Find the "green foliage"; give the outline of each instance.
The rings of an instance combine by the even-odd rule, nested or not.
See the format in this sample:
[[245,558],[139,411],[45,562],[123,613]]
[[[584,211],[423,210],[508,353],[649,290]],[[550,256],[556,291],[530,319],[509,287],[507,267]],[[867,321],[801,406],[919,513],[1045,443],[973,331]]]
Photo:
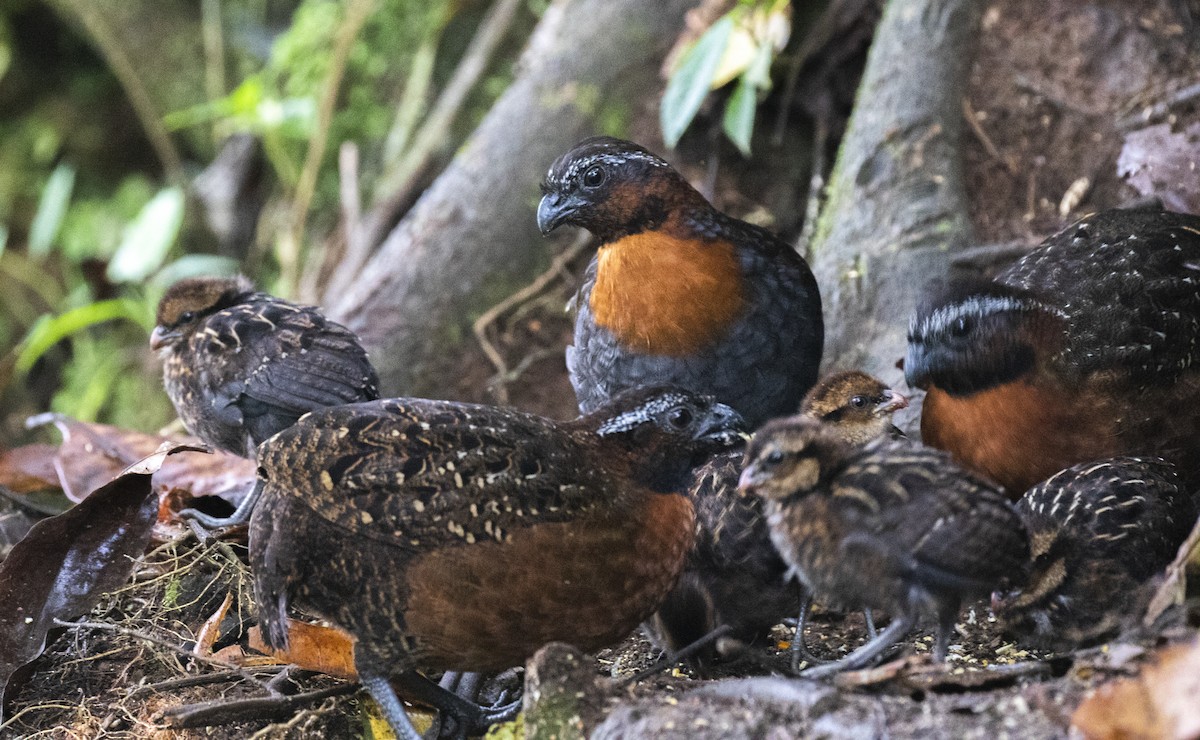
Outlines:
[[58,233],[65,215],[75,182],[75,169],[66,164],[60,164],[52,173],[43,190],[41,199],[29,231],[28,252],[35,257],[46,257]]
[[734,90],[727,100],[722,121],[724,133],[748,157],[759,95],[770,88],[770,68],[776,56],[786,44],[790,29],[790,3],[786,0],[741,0],[734,8],[715,22],[694,44],[681,55],[669,80],[660,106],[660,121],[665,143],[670,147],[674,147],[695,118],[709,92],[737,79]]
[[[62,55],[48,71],[40,58],[13,56],[33,44],[11,42],[26,31],[19,8],[0,8],[0,83],[21,85],[20,105],[0,112],[0,309],[0,423],[16,428],[14,416],[50,408],[77,417],[144,429],[159,427],[172,417],[147,340],[157,299],[170,282],[196,274],[232,274],[244,268],[235,260],[201,252],[214,246],[181,186],[162,182],[152,149],[123,123],[132,120],[121,86],[101,56]],[[256,0],[230,0],[204,6],[205,50],[215,32],[226,49],[219,69],[208,55],[207,97],[164,116],[164,127],[193,148],[181,152],[188,165],[202,165],[210,142],[235,132],[249,132],[260,138],[276,187],[262,230],[273,251],[248,255],[260,286],[288,296],[300,280],[289,273],[285,285],[273,285],[268,276],[288,265],[318,265],[323,237],[304,233],[307,222],[330,229],[339,210],[337,147],[348,141],[359,145],[363,199],[370,202],[377,179],[407,157],[441,86],[454,73],[470,36],[491,4],[450,0],[288,0],[268,5]],[[451,150],[509,83],[520,42],[515,37],[485,74],[445,136],[444,148]],[[89,44],[77,36],[90,31],[51,23],[35,26],[42,47],[84,50]],[[616,106],[604,118],[606,130],[626,128],[629,112]],[[361,28],[346,21],[363,1],[372,4]],[[529,0],[524,23],[544,11],[548,0]],[[181,51],[163,45],[163,64],[174,64]],[[334,67],[336,48],[346,51],[344,68]],[[325,151],[310,152],[312,141],[326,141]]]
[[710,90],[734,27],[734,18],[728,14],[712,25],[682,57],[678,67],[671,77],[664,93],[660,110],[660,121],[666,145],[673,148],[692,121]]
[[142,210],[126,229],[121,243],[108,265],[107,278],[114,283],[143,281],[163,264],[169,250],[178,237],[184,214],[184,193],[180,187],[169,187],[159,192]]

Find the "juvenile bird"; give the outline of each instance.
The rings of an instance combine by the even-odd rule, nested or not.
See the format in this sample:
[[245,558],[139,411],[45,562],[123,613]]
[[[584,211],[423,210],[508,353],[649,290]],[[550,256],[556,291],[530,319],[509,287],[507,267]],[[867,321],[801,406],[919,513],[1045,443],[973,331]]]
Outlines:
[[1034,645],[1058,649],[1070,649],[1111,635],[1142,617],[1155,585],[1154,578],[1172,561],[1195,524],[1198,514],[1196,497],[1182,486],[1173,466],[1158,458],[1118,457],[1074,466],[1058,473],[1027,492],[1015,505],[1030,535],[1032,560],[1028,580],[1017,589],[994,595],[993,607],[1008,629]]
[[937,622],[934,657],[943,659],[962,599],[989,594],[1004,578],[1018,575],[1029,556],[1027,534],[1011,506],[996,487],[959,467],[943,452],[918,446],[906,440],[880,439],[859,448],[849,446],[823,425],[799,417],[771,422],[757,433],[748,449],[739,487],[762,498],[773,542],[782,557],[817,600],[848,608],[879,608],[892,614],[892,622],[876,637],[838,662],[806,671],[812,677],[863,667],[912,629],[923,614],[932,614]]
[[[766,636],[771,627],[788,617],[795,617],[800,607],[800,592],[787,576],[788,567],[772,544],[760,498],[738,495],[737,486],[745,451],[738,449],[717,454],[694,474],[690,495],[696,510],[697,528],[696,542],[680,580],[647,626],[654,642],[672,653],[679,653],[724,626],[725,636],[692,656],[692,665],[701,671],[718,656],[724,657]],[[800,416],[825,423],[830,433],[848,444],[859,445],[879,437],[899,435],[891,421],[893,413],[907,405],[907,398],[866,373],[850,371],[829,375],[810,390],[800,408]]]
[[546,235],[565,223],[588,229],[601,243],[576,298],[577,314],[573,346],[567,348],[567,365],[581,411],[586,414],[617,393],[648,383],[667,382],[713,396],[737,409],[753,429],[772,416],[793,413],[816,378],[824,344],[819,289],[808,266],[790,245],[761,228],[720,213],[662,158],[631,142],[598,136],[580,142],[553,163],[546,178],[537,214],[539,229]]
[[[378,379],[365,351],[352,331],[328,319],[315,307],[297,305],[255,290],[246,277],[193,277],[174,283],[161,298],[150,343],[163,360],[164,387],[188,431],[209,445],[245,457],[253,457],[259,444],[313,409],[378,398]],[[210,525],[232,524],[247,520],[255,498],[253,493],[230,519],[215,519],[193,512]]]
[[1085,218],[1053,236],[987,284],[962,286],[919,310],[910,323],[905,370],[908,384],[927,389],[920,430],[926,443],[949,451],[961,462],[993,478],[1015,496],[1058,471],[1075,464],[1123,454],[1155,454],[1177,464],[1185,481],[1196,482],[1200,473],[1200,373],[1195,366],[1200,338],[1200,217],[1147,209],[1106,211]]
[[735,411],[706,397],[679,390],[645,389],[623,395],[577,421],[561,423],[509,409],[420,399],[391,399],[315,411],[259,448],[261,502],[250,525],[250,554],[260,621],[267,645],[286,646],[285,614],[290,604],[334,622],[355,637],[354,660],[361,679],[400,738],[418,738],[387,680],[392,676],[410,697],[432,704],[455,718],[464,730],[479,731],[502,714],[488,713],[424,679],[417,670],[491,672],[521,664],[543,644],[558,639],[590,652],[620,640],[652,613],[675,582],[694,537],[694,513],[685,491],[690,470],[699,460],[740,440],[742,423]]

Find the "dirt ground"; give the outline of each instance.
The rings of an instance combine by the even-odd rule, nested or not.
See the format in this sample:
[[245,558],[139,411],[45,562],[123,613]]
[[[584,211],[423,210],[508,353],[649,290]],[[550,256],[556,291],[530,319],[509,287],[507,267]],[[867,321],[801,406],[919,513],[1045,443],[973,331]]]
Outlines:
[[[1197,31],[1179,11],[1186,3],[1164,0],[1012,0],[992,3],[985,13],[977,63],[963,105],[970,129],[964,145],[972,217],[981,244],[1017,242],[1031,244],[1087,211],[1124,203],[1141,194],[1118,174],[1117,160],[1128,133],[1164,121],[1177,129],[1200,121],[1196,100],[1153,108],[1200,79]],[[133,584],[103,601],[87,620],[124,626],[125,634],[88,627],[69,628],[56,636],[15,699],[3,737],[134,738],[356,737],[364,733],[364,708],[358,693],[344,693],[285,710],[279,717],[187,730],[169,729],[161,714],[168,707],[265,695],[277,667],[232,672],[188,655],[199,628],[229,593],[235,597],[214,650],[242,641],[253,611],[238,543],[202,543],[178,532],[138,566]],[[1017,647],[1001,635],[982,604],[965,614],[950,666],[967,670],[974,664],[1034,664],[1034,671],[980,687],[941,678],[924,686],[893,682],[869,695],[887,698],[873,709],[892,736],[921,732],[920,716],[951,716],[975,733],[996,736],[1061,736],[1075,705],[1087,689],[1110,676],[1128,673],[1136,659],[1121,663],[1102,650],[1059,660]],[[489,327],[489,334],[513,373],[506,385],[508,404],[559,418],[573,416],[574,404],[561,353],[571,336],[571,318],[564,308],[590,255],[585,251],[545,290]],[[671,734],[672,712],[696,711],[678,697],[702,683],[685,668],[673,668],[621,690],[610,687],[605,712],[633,701],[645,711],[617,718],[630,733]],[[456,380],[447,395],[463,399],[496,401],[495,367],[473,343],[450,367]],[[834,657],[863,639],[862,617],[818,614],[808,639],[817,655]],[[625,676],[652,663],[655,652],[641,637],[595,656],[594,675]],[[719,676],[763,675],[786,667],[788,632],[780,627],[776,644],[754,652],[757,659],[720,668]],[[287,693],[337,690],[338,680],[303,673],[283,678],[272,687]],[[1188,632],[1168,629],[1119,647],[1127,657]],[[905,642],[911,652],[927,651],[931,637],[923,633]],[[740,191],[738,179],[755,177],[743,168],[717,185]],[[755,205],[740,196],[721,199],[744,208],[733,215],[746,215]],[[127,631],[158,636],[157,645]],[[694,162],[689,172],[706,173],[703,162]],[[860,711],[846,698],[845,716]],[[1028,714],[1030,725],[1011,727]]]

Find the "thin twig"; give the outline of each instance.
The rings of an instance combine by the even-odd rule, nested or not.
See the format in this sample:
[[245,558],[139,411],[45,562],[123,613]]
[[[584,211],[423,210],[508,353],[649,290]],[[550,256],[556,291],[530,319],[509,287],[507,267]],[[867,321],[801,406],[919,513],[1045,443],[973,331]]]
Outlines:
[[962,97],[962,109],[964,118],[989,155],[1004,166],[1012,175],[1017,173],[1016,165],[1010,159],[1003,156],[982,125],[977,114],[972,107],[968,98]]
[[1165,99],[1140,109],[1119,119],[1115,127],[1118,131],[1127,132],[1133,129],[1149,125],[1168,115],[1173,108],[1193,101],[1200,97],[1200,83],[1194,83],[1168,95]]
[[8,718],[2,723],[0,723],[0,730],[13,727],[17,719],[28,713],[40,710],[49,709],[71,710],[78,709],[77,705],[71,704],[66,704],[44,703],[25,707]]
[[83,620],[72,622],[55,618],[53,623],[64,628],[91,629],[111,632],[145,641],[196,661],[215,666],[228,670],[239,672],[243,678],[269,691],[271,690],[267,683],[259,679],[249,671],[235,664],[212,657],[196,655],[191,651],[162,638],[148,633],[114,624]]
[[815,128],[813,138],[813,149],[811,159],[810,182],[803,223],[796,247],[796,251],[807,259],[813,258],[809,251],[820,212],[826,180],[825,174],[826,162],[826,149],[830,132],[829,119],[829,102],[827,94],[819,106],[815,119]]
[[[208,103],[215,104],[226,95],[225,55],[222,19],[221,0],[202,0],[201,5],[202,32],[205,61],[205,90]],[[228,122],[223,119],[216,119],[213,125],[213,144],[219,148],[227,132]]]
[[501,379],[495,390],[498,403],[507,403],[508,398],[506,378],[510,370],[503,356],[487,336],[487,329],[510,309],[536,296],[557,278],[564,266],[576,258],[590,243],[590,236],[585,232],[581,231],[575,242],[554,258],[549,268],[539,275],[529,284],[488,309],[473,323],[473,332],[485,355],[495,368],[497,377]]
[[273,720],[288,717],[304,705],[331,697],[339,696],[355,692],[360,686],[356,683],[344,683],[318,690],[287,696],[272,696],[233,701],[223,700],[173,707],[163,711],[162,716],[169,721],[172,727],[179,728],[199,727],[260,720]]
[[390,193],[403,189],[414,173],[421,171],[446,142],[446,135],[469,95],[490,64],[494,54],[510,27],[516,11],[521,5],[520,0],[497,0],[482,20],[452,76],[415,136],[412,145],[396,164],[380,175],[379,192]]
[[481,22],[451,77],[413,139],[413,143],[394,165],[386,166],[376,185],[377,198],[363,220],[361,230],[355,234],[354,244],[330,281],[331,291],[348,283],[351,277],[357,274],[375,246],[380,243],[398,219],[402,209],[413,202],[413,191],[440,150],[447,144],[447,136],[472,90],[489,66],[521,3],[517,0],[497,0]]
[[55,4],[76,14],[91,38],[96,43],[128,97],[141,125],[157,155],[169,179],[177,184],[185,182],[181,155],[162,121],[162,114],[138,73],[135,65],[127,54],[119,36],[110,26],[100,5],[89,0],[56,0]]
[[[164,693],[182,688],[214,684],[237,680],[244,677],[242,672],[233,670],[222,671],[161,681],[136,687],[127,696],[132,697],[147,693]],[[261,666],[257,669],[265,673],[277,674],[289,666],[283,665]]]
[[345,71],[350,51],[362,28],[376,6],[377,0],[350,0],[346,6],[345,16],[336,33],[330,58],[330,65],[323,82],[321,96],[318,104],[316,124],[297,184],[292,206],[290,226],[284,237],[280,256],[281,282],[293,295],[299,287],[299,269],[300,253],[305,236],[305,226],[325,151],[334,110]]

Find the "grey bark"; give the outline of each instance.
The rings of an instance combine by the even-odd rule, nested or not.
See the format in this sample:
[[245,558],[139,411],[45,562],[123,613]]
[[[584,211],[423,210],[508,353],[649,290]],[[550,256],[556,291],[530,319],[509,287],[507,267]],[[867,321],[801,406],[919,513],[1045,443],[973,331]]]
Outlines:
[[[972,241],[960,150],[962,128],[961,101],[971,66],[983,3],[978,0],[889,0],[879,24],[830,184],[828,197],[812,245],[810,260],[822,290],[827,330],[825,357],[828,368],[861,368],[894,385],[904,383],[896,364],[905,354],[907,321],[927,283],[950,276],[950,253]],[[920,405],[914,403],[900,425],[910,421]]]
[[552,160],[579,139],[602,128],[603,123],[629,118],[628,111],[652,99],[661,87],[657,78],[659,62],[682,28],[684,14],[692,0],[567,0],[552,4],[534,32],[516,78],[486,116],[463,149],[375,253],[346,294],[326,297],[334,316],[361,335],[378,370],[385,393],[428,394],[442,390],[445,380],[432,376],[433,367],[466,335],[471,318],[530,280],[548,259],[549,244],[539,236],[534,219],[539,183]]

